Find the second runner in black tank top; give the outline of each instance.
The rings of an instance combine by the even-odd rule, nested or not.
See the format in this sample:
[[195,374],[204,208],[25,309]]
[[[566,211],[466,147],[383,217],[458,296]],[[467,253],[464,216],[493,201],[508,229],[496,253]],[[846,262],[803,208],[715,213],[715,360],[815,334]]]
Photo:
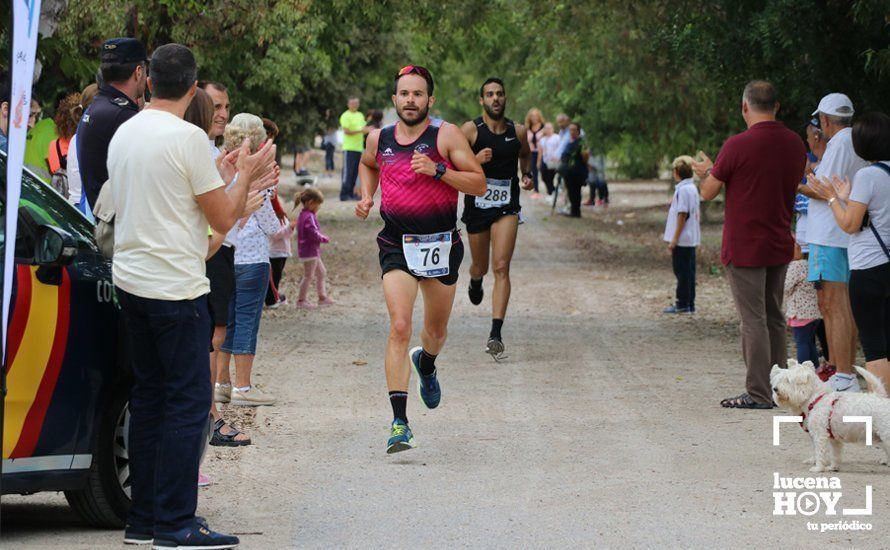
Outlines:
[[475,154],[488,147],[492,150],[491,160],[482,166],[488,184],[486,194],[481,197],[465,195],[465,207],[462,219],[468,226],[468,231],[473,232],[469,227],[474,220],[485,219],[507,215],[516,214],[520,211],[519,196],[520,192],[518,172],[518,163],[521,146],[513,121],[505,118],[506,130],[503,134],[492,134],[482,117],[478,117],[474,122],[477,128],[477,136],[472,149]]

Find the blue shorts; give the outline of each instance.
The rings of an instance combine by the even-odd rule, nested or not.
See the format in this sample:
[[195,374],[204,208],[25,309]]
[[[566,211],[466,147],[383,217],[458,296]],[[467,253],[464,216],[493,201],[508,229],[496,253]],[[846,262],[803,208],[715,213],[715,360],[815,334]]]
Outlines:
[[810,244],[808,263],[808,281],[813,282],[825,281],[830,282],[848,283],[850,274],[847,251],[846,248]]

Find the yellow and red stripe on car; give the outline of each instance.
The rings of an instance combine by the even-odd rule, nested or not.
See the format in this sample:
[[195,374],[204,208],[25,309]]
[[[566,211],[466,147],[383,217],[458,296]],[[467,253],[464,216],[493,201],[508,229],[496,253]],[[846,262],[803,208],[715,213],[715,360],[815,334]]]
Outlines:
[[62,268],[62,282],[59,286],[43,284],[37,278],[37,266],[17,265],[17,287],[8,337],[7,386],[8,390],[4,418],[2,455],[3,459],[31,457],[36,447],[61,369],[67,343],[70,321],[70,299],[71,283],[67,270]]

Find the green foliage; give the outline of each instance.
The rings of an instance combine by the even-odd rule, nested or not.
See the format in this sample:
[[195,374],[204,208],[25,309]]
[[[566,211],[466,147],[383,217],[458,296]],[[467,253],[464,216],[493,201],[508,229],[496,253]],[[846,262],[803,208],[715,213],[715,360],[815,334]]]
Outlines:
[[93,81],[98,65],[99,48],[105,39],[116,36],[135,36],[150,50],[169,42],[178,42],[193,48],[199,65],[199,78],[221,81],[229,87],[234,112],[246,111],[270,117],[278,123],[286,139],[306,142],[340,114],[349,93],[360,93],[368,104],[380,104],[389,99],[383,75],[392,74],[398,52],[406,50],[385,3],[350,0],[225,0],[143,0],[124,2],[117,0],[71,0],[55,36],[39,41],[38,56],[46,70],[35,88],[40,97],[52,100],[62,91],[78,90]]
[[[101,41],[111,36],[134,35],[151,49],[173,40],[193,47],[199,62],[200,77],[222,81],[230,87],[235,112],[248,111],[274,118],[291,141],[303,141],[336,121],[348,94],[361,94],[365,108],[389,106],[393,73],[410,62],[427,66],[436,78],[436,113],[458,124],[479,114],[478,85],[492,74],[505,80],[509,97],[508,116],[522,121],[528,108],[538,106],[549,120],[564,111],[584,126],[589,148],[612,158],[626,176],[654,176],[662,159],[703,149],[715,155],[724,139],[744,127],[739,111],[741,90],[748,79],[767,78],[778,86],[782,106],[780,117],[793,129],[801,129],[823,94],[840,90],[850,95],[859,112],[890,109],[890,0],[652,0],[644,3],[621,0],[551,0],[418,0],[408,4],[391,0],[71,0],[55,36],[41,40],[37,54],[45,69],[36,90],[41,98],[54,99],[59,92],[81,88],[94,78]],[[8,24],[0,27],[0,66],[8,59]],[[1,17],[8,17],[9,0],[0,0]]]

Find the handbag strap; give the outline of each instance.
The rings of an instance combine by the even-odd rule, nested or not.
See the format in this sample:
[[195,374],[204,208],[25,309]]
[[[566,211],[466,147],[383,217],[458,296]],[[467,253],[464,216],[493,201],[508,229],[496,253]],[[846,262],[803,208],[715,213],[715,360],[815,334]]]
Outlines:
[[[869,225],[876,239],[883,250],[886,256],[890,259],[890,251],[887,246],[881,238],[878,232],[875,227],[874,223],[869,224]],[[890,176],[890,168],[885,164],[880,162],[876,162],[871,165],[880,168],[887,173],[888,176]]]
[[63,155],[60,144],[60,139],[56,139],[54,143],[55,143],[55,147],[59,160],[60,168],[67,170],[67,155]]

